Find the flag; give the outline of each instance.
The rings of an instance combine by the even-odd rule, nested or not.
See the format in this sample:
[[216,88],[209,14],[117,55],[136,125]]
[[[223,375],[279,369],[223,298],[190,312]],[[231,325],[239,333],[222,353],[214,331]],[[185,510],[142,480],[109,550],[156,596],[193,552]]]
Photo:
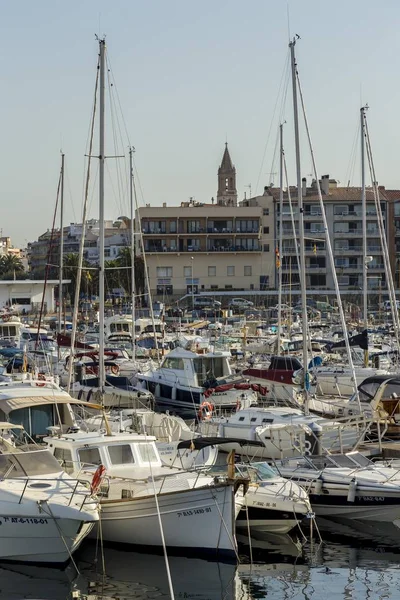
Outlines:
[[277,247],[275,251],[276,257],[276,267],[278,270],[281,266],[280,253],[278,248]]
[[314,243],[313,248],[313,252],[316,256],[317,252],[317,248],[316,243]]

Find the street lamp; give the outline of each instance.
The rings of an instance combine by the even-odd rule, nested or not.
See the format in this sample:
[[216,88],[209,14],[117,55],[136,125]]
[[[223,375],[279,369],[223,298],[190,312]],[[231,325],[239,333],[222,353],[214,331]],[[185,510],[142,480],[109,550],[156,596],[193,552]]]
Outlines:
[[194,305],[194,258],[192,255],[191,259],[192,263],[191,266],[192,284],[191,288],[192,296],[192,310],[194,311],[195,306]]

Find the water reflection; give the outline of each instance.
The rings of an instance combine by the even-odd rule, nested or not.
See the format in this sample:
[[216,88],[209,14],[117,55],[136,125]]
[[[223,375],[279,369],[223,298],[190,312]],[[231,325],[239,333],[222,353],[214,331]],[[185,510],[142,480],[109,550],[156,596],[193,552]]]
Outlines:
[[[97,577],[94,576],[93,567],[95,555],[95,549],[86,547],[85,560],[79,561],[79,567],[83,575],[92,580],[93,584],[90,590],[93,600],[107,600],[113,598],[123,599],[131,598],[147,600],[155,598],[159,600],[167,600],[171,599],[166,571],[165,558],[161,556],[111,548],[106,548],[104,556],[106,568],[106,576],[103,581],[100,572],[101,561],[97,563],[99,570]],[[168,560],[174,592],[176,599],[206,600],[235,599],[235,578],[237,567],[233,564],[210,562],[200,559],[177,556],[169,556]]]
[[0,598],[7,600],[15,600],[25,598],[39,598],[42,600],[72,600],[76,595],[81,598],[81,591],[85,590],[87,586],[86,580],[78,576],[73,566],[71,565],[64,569],[59,569],[41,566],[6,563],[0,565]]
[[[305,543],[300,531],[290,535],[264,534],[250,540],[244,535],[239,536],[240,565],[236,565],[206,561],[202,559],[168,556],[175,598],[181,600],[318,600],[322,598],[349,600],[397,598],[400,584],[400,531],[393,526],[387,531],[376,529],[377,533],[349,528],[339,523],[321,521],[320,526],[324,542],[318,544],[315,538]],[[163,555],[143,554],[137,551],[105,548],[103,555],[95,543],[86,542],[75,557],[81,573],[78,577],[72,565],[63,571],[44,567],[11,565],[0,565],[0,597],[8,600],[39,598],[43,600],[129,600],[170,600],[170,594]],[[103,560],[106,574],[102,575]]]

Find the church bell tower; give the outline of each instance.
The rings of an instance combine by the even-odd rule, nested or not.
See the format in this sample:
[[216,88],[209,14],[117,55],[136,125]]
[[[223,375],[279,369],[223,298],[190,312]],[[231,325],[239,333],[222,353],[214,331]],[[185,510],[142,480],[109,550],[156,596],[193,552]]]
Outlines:
[[223,206],[237,206],[236,174],[236,170],[232,162],[229,152],[227,142],[226,144],[221,164],[218,170],[218,181],[217,204]]

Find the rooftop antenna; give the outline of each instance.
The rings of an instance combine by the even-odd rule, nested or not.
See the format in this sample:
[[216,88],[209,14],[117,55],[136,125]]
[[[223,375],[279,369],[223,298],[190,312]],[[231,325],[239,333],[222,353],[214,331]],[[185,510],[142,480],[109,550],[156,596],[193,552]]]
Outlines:
[[252,196],[252,188],[251,183],[245,186],[245,187],[249,189],[249,198],[253,197]]
[[269,173],[265,173],[270,176],[270,184],[273,188],[275,176],[277,175],[277,172],[267,172]]

